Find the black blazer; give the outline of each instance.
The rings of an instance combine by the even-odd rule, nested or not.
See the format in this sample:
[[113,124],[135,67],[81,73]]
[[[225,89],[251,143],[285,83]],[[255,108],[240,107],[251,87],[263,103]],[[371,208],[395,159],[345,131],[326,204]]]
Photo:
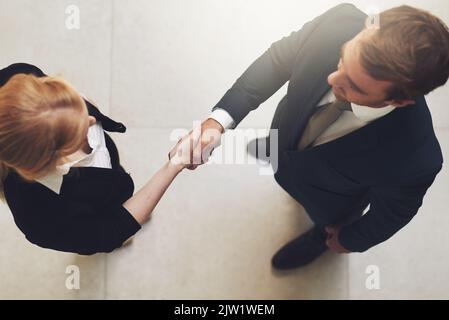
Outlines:
[[[389,238],[410,221],[417,212],[429,187],[442,167],[443,160],[441,150],[433,129],[431,116],[424,97],[416,97],[416,104],[399,108],[359,129],[330,142],[300,151],[295,147],[309,119],[321,99],[330,89],[326,77],[336,69],[341,46],[351,39],[363,29],[366,15],[351,4],[343,4],[333,8],[305,25],[301,29],[276,42],[242,74],[214,108],[224,109],[231,115],[237,124],[251,111],[255,109],[278,90],[283,84],[289,81],[287,94],[280,102],[273,118],[272,129],[278,129],[279,142],[278,165],[275,179],[289,194],[300,202],[317,225],[323,226],[341,223],[358,212],[359,218],[341,229],[339,240],[348,250],[361,252]],[[360,217],[363,210],[370,203],[370,208],[366,214]]]
[[[121,246],[124,241],[136,233],[142,227],[122,205],[133,194],[134,184],[129,174],[121,167],[117,148],[109,135],[105,133],[107,147],[110,153],[112,169],[88,167],[71,168],[68,174],[64,176],[60,194],[55,193],[40,183],[24,181],[15,171],[11,171],[4,182],[5,197],[14,218],[16,224],[29,241],[41,247],[62,251],[88,255],[100,252],[109,252]],[[33,74],[39,77],[46,76],[39,68],[29,64],[19,63],[10,66],[0,71],[0,86],[4,85],[13,75],[20,73]],[[126,128],[123,124],[116,122],[102,114],[91,102],[85,101],[90,115],[95,117],[102,124],[104,131],[115,132],[125,132]]]

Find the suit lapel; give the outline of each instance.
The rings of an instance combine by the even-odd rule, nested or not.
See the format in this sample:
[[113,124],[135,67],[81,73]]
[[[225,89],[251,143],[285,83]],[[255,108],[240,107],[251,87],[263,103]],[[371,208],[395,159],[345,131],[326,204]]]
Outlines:
[[354,27],[341,30],[337,32],[331,26],[325,25],[314,31],[316,33],[307,38],[301,48],[291,77],[289,82],[285,110],[280,116],[279,123],[279,138],[280,150],[291,150],[296,148],[295,144],[303,132],[311,115],[313,114],[317,105],[322,98],[330,89],[327,80],[328,75],[336,70],[340,54],[340,49],[343,44],[351,39],[362,30],[365,18],[362,14],[359,21],[354,21]]

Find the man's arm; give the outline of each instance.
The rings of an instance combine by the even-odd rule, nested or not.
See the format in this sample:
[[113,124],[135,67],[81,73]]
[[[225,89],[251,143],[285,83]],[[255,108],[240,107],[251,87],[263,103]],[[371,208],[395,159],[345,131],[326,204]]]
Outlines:
[[422,204],[423,198],[441,168],[434,172],[421,178],[413,184],[390,186],[376,186],[370,189],[370,208],[368,212],[359,219],[351,224],[341,228],[338,238],[340,244],[346,249],[352,252],[362,252],[388,239],[407,224],[415,215]]
[[[236,81],[215,106],[212,113],[207,120],[203,121],[203,127],[214,130],[217,132],[224,132],[224,130],[236,127],[249,112],[255,109],[270,97],[290,79],[301,48],[303,44],[321,22],[329,17],[341,12],[351,12],[358,9],[353,4],[341,4],[327,11],[313,20],[305,24],[300,30],[293,32],[289,35],[273,43],[260,57],[256,59]],[[220,142],[215,139],[206,139],[201,138],[201,146],[210,149],[214,149],[207,144],[210,140],[213,145],[217,146]]]
[[270,97],[286,83],[290,79],[297,60],[299,56],[300,49],[321,22],[332,16],[339,15],[345,16],[343,13],[359,11],[353,4],[342,4],[332,8],[304,25],[300,30],[292,32],[291,34],[273,43],[260,57],[256,59],[236,81],[212,110],[224,109],[232,118],[236,127],[248,113],[256,108]]
[[295,46],[299,44],[300,31],[291,32],[290,36],[284,38],[272,44],[270,48],[261,56],[253,62],[243,74],[239,77],[231,88],[226,93],[213,109],[211,114],[206,121],[214,120],[225,130],[235,128],[248,113],[256,108],[265,101],[287,82],[291,75],[291,70],[293,67],[296,51]]
[[[274,94],[281,87],[288,81],[291,76],[298,51],[301,45],[301,38],[307,36],[315,27],[323,17],[338,7],[330,10],[324,14],[305,24],[303,28],[275,42],[258,58],[254,61],[225,94],[212,110],[211,115],[202,123],[202,129],[210,129],[217,132],[215,139],[201,139],[201,148],[207,148],[211,150],[219,145],[220,136],[225,130],[235,128],[248,113],[256,108]],[[175,152],[176,146],[170,151],[169,155]],[[198,165],[193,165],[188,169],[194,169]],[[207,157],[203,162],[207,161]]]
[[229,114],[233,121],[233,127],[237,126],[249,112],[255,109],[270,97],[286,83],[290,79],[296,58],[303,38],[313,30],[322,17],[320,16],[304,25],[302,29],[291,33],[290,35],[275,42],[259,57],[253,62],[235,82],[232,86],[215,106],[212,110],[224,110]]

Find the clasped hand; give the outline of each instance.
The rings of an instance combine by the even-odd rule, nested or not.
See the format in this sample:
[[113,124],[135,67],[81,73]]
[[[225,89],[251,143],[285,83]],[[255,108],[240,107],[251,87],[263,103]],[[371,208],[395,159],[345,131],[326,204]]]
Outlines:
[[196,169],[200,165],[206,163],[211,155],[214,149],[220,145],[221,141],[221,136],[225,130],[216,120],[209,118],[202,123],[201,126],[194,128],[173,147],[169,153],[169,158],[172,163],[183,166],[185,168],[192,170]]

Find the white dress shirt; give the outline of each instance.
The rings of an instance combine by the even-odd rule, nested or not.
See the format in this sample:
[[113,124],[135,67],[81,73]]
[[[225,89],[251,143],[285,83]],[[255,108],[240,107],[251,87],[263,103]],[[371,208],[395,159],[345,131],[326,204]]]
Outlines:
[[67,174],[71,167],[94,167],[111,169],[112,168],[110,156],[109,152],[106,146],[105,135],[101,123],[96,123],[89,127],[87,137],[88,143],[92,150],[90,154],[82,153],[81,157],[77,160],[57,166],[53,172],[42,178],[36,180],[59,195],[63,181],[63,176]]
[[[313,146],[322,144],[334,140],[360,128],[366,125],[372,121],[381,117],[393,111],[396,107],[392,106],[388,106],[381,108],[375,108],[357,105],[351,102],[351,107],[353,112],[345,110],[335,122],[330,126],[314,141]],[[222,109],[216,109],[211,114],[209,118],[212,118],[221,124],[225,130],[230,129],[235,127],[235,122],[228,112]],[[317,106],[317,107],[335,101],[336,98],[331,89],[323,98]]]

